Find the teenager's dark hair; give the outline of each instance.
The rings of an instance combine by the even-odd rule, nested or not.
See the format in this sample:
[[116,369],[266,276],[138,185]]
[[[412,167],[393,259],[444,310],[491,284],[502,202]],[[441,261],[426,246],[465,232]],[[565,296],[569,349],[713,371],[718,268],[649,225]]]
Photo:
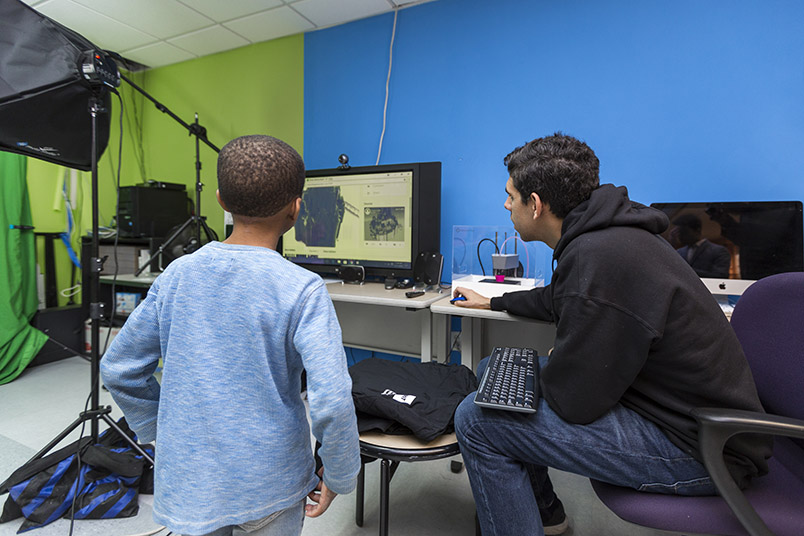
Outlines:
[[303,159],[291,146],[279,139],[265,135],[249,135],[234,139],[223,147],[218,156],[217,166],[218,184],[221,199],[231,214],[252,217],[265,217],[273,215],[296,198],[301,196],[305,179],[305,169]]
[[507,167],[514,186],[525,201],[534,192],[549,205],[551,212],[559,218],[564,218],[571,210],[590,197],[591,193],[599,186],[599,160],[589,146],[573,137],[557,132],[551,136],[536,139],[514,150],[504,158],[504,163]]

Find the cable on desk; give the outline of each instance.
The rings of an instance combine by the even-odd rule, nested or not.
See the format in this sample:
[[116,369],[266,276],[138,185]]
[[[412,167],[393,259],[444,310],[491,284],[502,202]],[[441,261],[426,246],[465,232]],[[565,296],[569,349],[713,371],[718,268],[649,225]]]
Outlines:
[[480,247],[482,243],[486,241],[490,242],[494,245],[496,254],[497,253],[498,255],[500,251],[495,241],[488,238],[483,238],[478,242],[477,249],[477,256],[481,269],[483,277],[486,275],[485,272],[480,255]]

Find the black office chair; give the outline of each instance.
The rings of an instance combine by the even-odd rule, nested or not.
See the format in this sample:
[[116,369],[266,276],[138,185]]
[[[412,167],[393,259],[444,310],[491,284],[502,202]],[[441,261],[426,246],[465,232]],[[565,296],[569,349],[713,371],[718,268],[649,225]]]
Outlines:
[[[737,302],[731,320],[753,372],[759,395],[767,414],[733,410],[698,408],[693,413],[700,426],[700,453],[720,495],[712,497],[683,497],[645,493],[592,480],[592,485],[598,496],[608,508],[624,520],[653,528],[690,533],[717,534],[727,536],[804,536],[804,401],[804,272],[795,272],[769,276],[754,283]],[[745,432],[774,434],[774,455],[769,461],[769,474],[754,481],[747,490],[741,491],[730,476],[722,457],[724,443],[733,435]]]

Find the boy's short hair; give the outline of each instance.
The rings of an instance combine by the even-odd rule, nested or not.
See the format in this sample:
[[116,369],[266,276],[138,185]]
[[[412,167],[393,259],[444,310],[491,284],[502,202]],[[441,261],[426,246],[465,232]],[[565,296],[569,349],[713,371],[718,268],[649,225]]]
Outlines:
[[557,132],[551,136],[536,139],[514,150],[504,158],[504,163],[508,168],[510,178],[525,202],[534,192],[549,205],[551,212],[559,218],[564,218],[571,210],[590,197],[592,192],[599,186],[599,161],[594,152],[587,144],[573,137]]
[[305,169],[303,159],[291,146],[279,139],[265,135],[249,135],[233,139],[222,148],[218,156],[217,166],[218,188],[222,202],[231,214],[249,217],[267,217],[276,214],[281,208],[302,195],[305,179]]

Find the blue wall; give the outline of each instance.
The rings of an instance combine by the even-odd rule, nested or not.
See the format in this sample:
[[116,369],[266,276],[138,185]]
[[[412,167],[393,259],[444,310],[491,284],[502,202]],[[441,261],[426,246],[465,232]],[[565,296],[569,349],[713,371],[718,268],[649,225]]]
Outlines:
[[[497,0],[493,1],[441,0],[399,11],[385,137],[380,164],[436,160],[443,162],[441,243],[446,267],[450,267],[452,225],[511,225],[503,205],[507,173],[501,159],[517,145],[558,130],[587,141],[601,160],[601,181],[627,185],[633,199],[645,203],[668,201],[802,200],[804,188],[804,2],[769,0],[606,0]],[[374,165],[379,144],[393,13],[305,35],[305,100],[304,157],[309,168],[336,168],[339,153],[348,153],[352,165]]]

